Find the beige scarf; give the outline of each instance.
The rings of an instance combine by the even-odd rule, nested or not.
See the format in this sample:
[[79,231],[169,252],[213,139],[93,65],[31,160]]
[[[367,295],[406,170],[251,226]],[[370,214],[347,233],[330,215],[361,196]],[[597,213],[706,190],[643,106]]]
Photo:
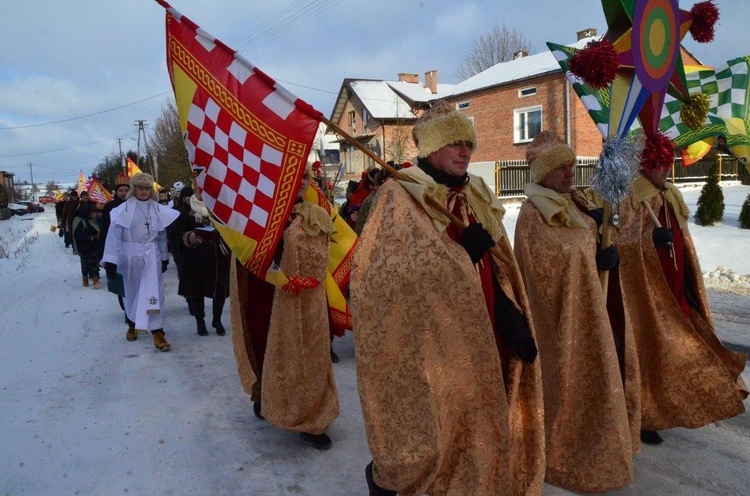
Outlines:
[[192,195],[189,200],[191,209],[197,222],[202,223],[207,226],[210,220],[209,213],[202,200],[198,200],[196,196]]
[[572,200],[570,194],[562,194],[550,189],[534,183],[528,183],[524,188],[524,192],[529,199],[538,209],[548,224],[553,227],[588,228],[584,215],[578,208]]

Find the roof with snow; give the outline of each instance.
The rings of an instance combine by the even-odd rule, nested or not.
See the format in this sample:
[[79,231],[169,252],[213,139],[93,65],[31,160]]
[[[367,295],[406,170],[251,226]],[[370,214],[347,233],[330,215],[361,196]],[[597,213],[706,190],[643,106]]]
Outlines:
[[[497,64],[477,74],[455,86],[448,96],[455,96],[534,77],[553,72],[562,72],[560,66],[554,56],[548,49],[540,53]],[[569,46],[580,49],[584,48],[590,41],[599,39],[599,37],[586,37]]]
[[350,87],[353,92],[359,99],[374,119],[404,119],[415,118],[411,111],[411,106],[384,81],[355,80],[350,83]]
[[338,122],[351,92],[360,100],[370,115],[375,119],[383,120],[394,119],[403,119],[412,120],[416,118],[412,110],[415,106],[426,106],[427,102],[447,96],[455,86],[450,84],[437,84],[438,93],[434,94],[422,84],[397,81],[391,81],[360,79],[345,79],[342,85],[331,115],[331,121]]

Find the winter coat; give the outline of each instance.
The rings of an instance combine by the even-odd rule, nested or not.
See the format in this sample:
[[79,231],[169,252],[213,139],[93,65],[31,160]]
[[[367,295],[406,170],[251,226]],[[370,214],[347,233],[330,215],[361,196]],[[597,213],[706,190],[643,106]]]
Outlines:
[[[218,231],[201,229],[211,227],[210,219],[196,215],[188,204],[183,204],[179,210],[180,214],[177,220],[169,229],[170,244],[179,243],[182,254],[182,263],[178,264],[179,276],[178,294],[185,297],[227,297],[229,293],[229,275],[230,261],[229,252],[219,235]],[[203,242],[193,245],[188,242],[188,235],[192,232],[198,234]]]

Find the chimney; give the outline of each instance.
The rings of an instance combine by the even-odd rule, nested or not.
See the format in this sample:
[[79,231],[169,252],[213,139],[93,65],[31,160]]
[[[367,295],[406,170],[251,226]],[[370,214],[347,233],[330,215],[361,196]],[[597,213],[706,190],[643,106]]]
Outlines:
[[587,28],[576,33],[578,42],[579,41],[588,37],[593,37],[597,36],[597,30],[594,28]]
[[425,81],[424,86],[429,89],[432,94],[437,94],[437,70],[431,70],[425,73]]
[[519,59],[524,57],[528,56],[528,51],[526,50],[519,50],[513,54],[513,60]]
[[418,74],[410,73],[399,73],[398,76],[398,82],[415,83],[419,84]]

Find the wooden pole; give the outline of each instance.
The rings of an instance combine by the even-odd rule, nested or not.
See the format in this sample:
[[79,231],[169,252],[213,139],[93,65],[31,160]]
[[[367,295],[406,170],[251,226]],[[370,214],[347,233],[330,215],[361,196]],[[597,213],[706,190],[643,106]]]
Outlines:
[[[612,213],[612,209],[610,204],[605,202],[603,208],[602,236],[601,241],[601,250],[611,246],[611,238],[612,226],[610,220]],[[605,301],[607,300],[608,288],[609,271],[600,271],[599,273],[600,281]]]
[[[357,148],[391,174],[392,176],[401,181],[414,183],[415,181],[392,167],[357,140],[324,116],[321,116],[322,121],[350,143]],[[457,226],[462,231],[468,226],[451,212],[440,202],[431,196],[425,194],[425,201],[431,206],[447,217],[453,225]],[[511,261],[505,255],[496,245],[489,250],[494,254],[500,258],[506,264],[511,265]]]

